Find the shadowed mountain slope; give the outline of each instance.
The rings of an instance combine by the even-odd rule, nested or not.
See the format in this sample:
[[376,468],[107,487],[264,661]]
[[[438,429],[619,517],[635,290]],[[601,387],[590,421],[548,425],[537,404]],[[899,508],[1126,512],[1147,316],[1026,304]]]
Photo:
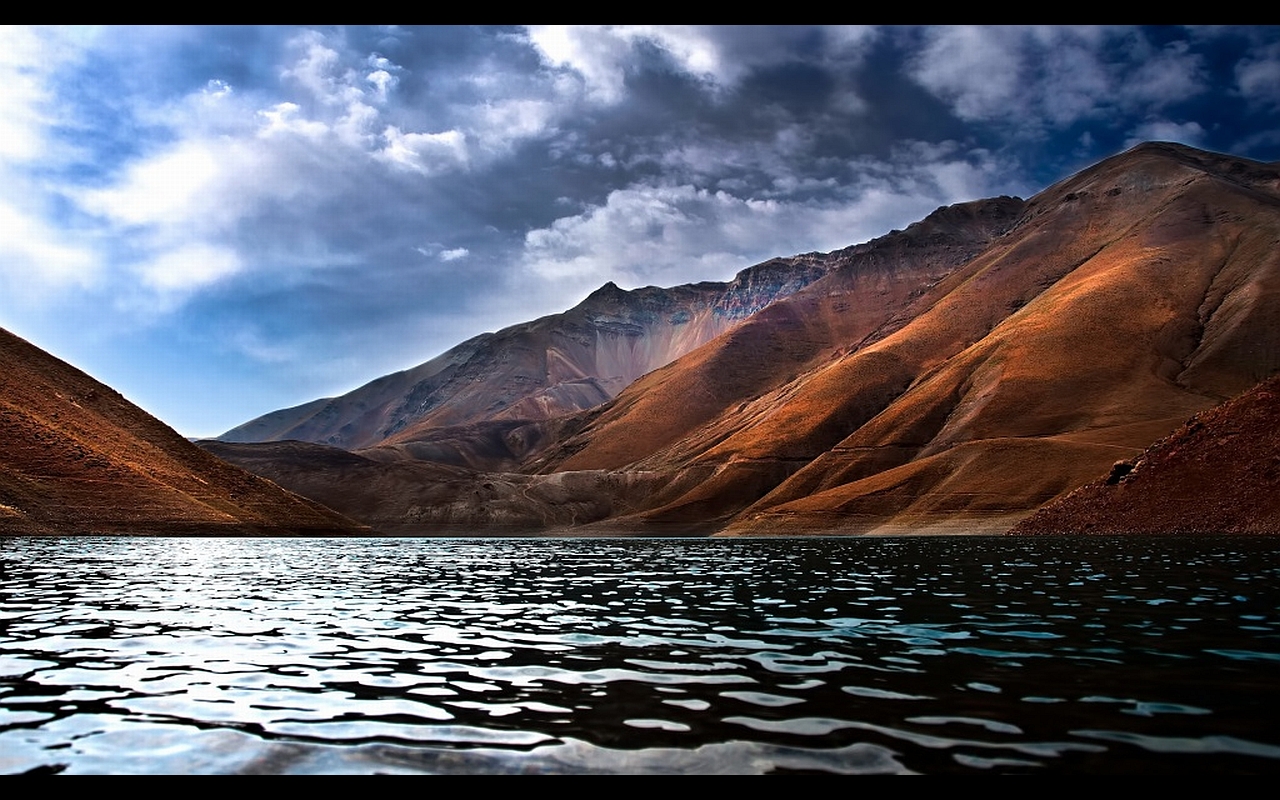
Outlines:
[[108,387],[7,331],[0,330],[0,534],[346,535],[369,532],[367,528],[261,478],[209,455]]
[[666,483],[664,475],[632,472],[586,471],[563,472],[545,476],[506,472],[482,472],[458,466],[408,458],[386,458],[381,448],[354,453],[329,446],[293,441],[265,443],[229,443],[205,439],[199,446],[218,456],[311,498],[323,498],[327,506],[364,522],[386,535],[437,535],[520,534],[552,530],[564,531],[635,510],[630,503],[647,497]]
[[1109,474],[1044,507],[1018,524],[1011,532],[1021,534],[1094,533],[1101,534],[1280,533],[1280,377],[1276,377],[1221,405],[1195,415],[1175,432],[1155,443],[1135,459],[1115,462]]

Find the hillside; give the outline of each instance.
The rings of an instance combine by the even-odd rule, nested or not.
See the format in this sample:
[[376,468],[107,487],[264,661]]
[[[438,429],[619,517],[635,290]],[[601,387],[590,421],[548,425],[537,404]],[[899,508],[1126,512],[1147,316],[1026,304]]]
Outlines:
[[212,457],[108,387],[9,332],[0,329],[0,521],[0,534],[257,535],[345,535],[369,533],[367,528],[257,476]]
[[1111,534],[1280,533],[1280,375],[1219,406],[1199,413],[1135,458],[1116,462],[1109,473],[1039,510],[1012,529],[1016,534],[1049,534],[1072,533]]

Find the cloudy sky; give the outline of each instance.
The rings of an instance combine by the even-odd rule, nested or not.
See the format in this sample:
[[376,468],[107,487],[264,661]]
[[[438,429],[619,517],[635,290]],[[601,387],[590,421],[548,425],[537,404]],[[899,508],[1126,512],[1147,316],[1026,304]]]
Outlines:
[[941,205],[1000,194],[1027,195],[1144,139],[1170,140],[1265,161],[1280,160],[1280,27],[1131,28],[1017,27],[535,27],[0,28],[0,325],[85,370],[188,436],[213,436],[259,414],[350,390],[376,377],[423,362],[473,335],[569,308],[607,280],[628,288],[730,278],[737,270],[774,256],[837,249],[904,227]]

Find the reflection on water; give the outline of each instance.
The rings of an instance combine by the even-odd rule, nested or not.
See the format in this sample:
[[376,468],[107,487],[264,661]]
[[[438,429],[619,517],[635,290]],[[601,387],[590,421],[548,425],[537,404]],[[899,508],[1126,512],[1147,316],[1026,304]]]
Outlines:
[[455,773],[749,773],[774,772],[891,773],[1280,773],[1280,542],[1227,538],[1207,540],[906,537],[754,540],[622,539],[0,539],[0,773]]

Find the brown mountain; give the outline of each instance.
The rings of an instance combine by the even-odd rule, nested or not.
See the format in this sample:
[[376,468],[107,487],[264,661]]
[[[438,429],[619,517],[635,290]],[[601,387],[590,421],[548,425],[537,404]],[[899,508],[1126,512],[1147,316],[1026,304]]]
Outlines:
[[[1278,166],[1154,142],[1113,157],[1022,202],[1005,197],[945,208],[907,229],[840,252],[818,279],[778,299],[683,356],[636,379],[609,402],[576,414],[526,422],[489,415],[469,434],[450,424],[414,428],[413,441],[431,447],[415,453],[390,432],[386,448],[361,451],[373,462],[427,456],[476,440],[518,445],[520,480],[474,472],[446,497],[424,504],[388,497],[378,513],[424,526],[481,519],[476,507],[506,504],[525,519],[592,532],[850,533],[937,531],[998,532],[1108,470],[1117,459],[1131,458],[1194,414],[1241,392],[1280,370],[1280,170]],[[308,490],[322,500],[359,490],[320,481]],[[482,428],[501,421],[512,429]]]
[[0,329],[0,534],[259,535],[345,535],[369,532],[368,528],[250,473],[212,457],[108,387],[9,332]]
[[1117,461],[1107,475],[1038,510],[1011,531],[1018,534],[1090,533],[1110,534],[1280,533],[1280,375],[1221,405],[1195,415],[1175,432],[1155,443],[1135,459]]
[[[704,474],[695,486],[646,510],[640,519],[658,521],[717,520],[729,533],[999,531],[1046,502],[1105,472],[1118,456],[1132,456],[1187,417],[1243,390],[1280,369],[1280,169],[1174,145],[1150,144],[1112,158],[1032,197],[1019,221],[978,256],[937,284],[904,324],[778,386],[638,462],[638,466]],[[607,448],[584,431],[584,446],[562,465],[571,468]]]

